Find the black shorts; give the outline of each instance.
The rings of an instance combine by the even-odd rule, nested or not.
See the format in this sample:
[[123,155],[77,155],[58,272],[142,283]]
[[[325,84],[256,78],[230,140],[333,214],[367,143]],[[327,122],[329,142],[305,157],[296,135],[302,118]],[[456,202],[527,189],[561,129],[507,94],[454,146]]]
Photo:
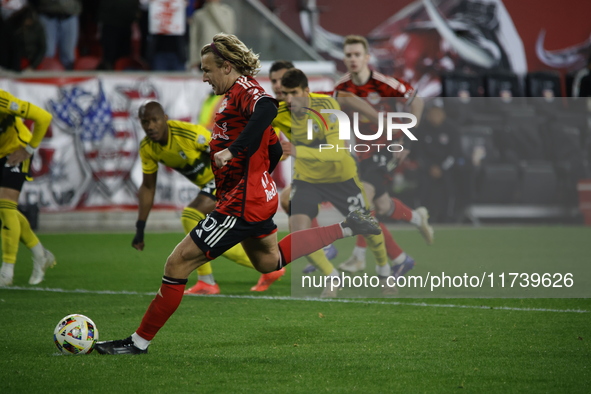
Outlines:
[[28,159],[16,166],[10,167],[6,167],[7,156],[0,159],[0,187],[2,187],[16,190],[20,192],[22,189],[23,185],[26,180],[31,180],[29,177],[31,158]]
[[375,190],[375,197],[379,197],[383,194],[388,192],[391,184],[391,177],[387,169],[387,156],[385,155],[376,154],[367,159],[360,161],[358,165],[359,173],[359,177],[361,181],[372,185]]
[[203,194],[209,197],[213,200],[216,201],[216,197],[215,196],[216,190],[215,179],[212,179],[211,181],[206,184],[202,187],[201,188],[198,194]]
[[249,237],[256,238],[263,238],[277,231],[277,227],[272,218],[270,218],[262,222],[250,223],[241,218],[222,214],[214,210],[203,219],[197,225],[189,234],[195,243],[204,253],[208,259],[212,260],[218,257],[226,251]]
[[324,202],[330,202],[339,212],[345,216],[350,212],[356,210],[361,210],[367,213],[368,211],[365,195],[357,178],[353,178],[343,182],[318,184],[297,180],[293,180],[292,186],[290,204],[291,215],[300,214],[304,214],[311,218],[315,218],[318,214],[318,205]]

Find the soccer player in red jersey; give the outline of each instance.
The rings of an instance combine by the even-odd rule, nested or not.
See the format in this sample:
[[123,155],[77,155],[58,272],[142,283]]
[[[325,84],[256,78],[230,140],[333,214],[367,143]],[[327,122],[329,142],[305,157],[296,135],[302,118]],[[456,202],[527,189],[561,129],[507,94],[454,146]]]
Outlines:
[[166,261],[162,285],[147,310],[138,329],[128,339],[98,342],[95,347],[100,354],[137,354],[146,353],[151,340],[180,305],[188,276],[201,265],[219,256],[234,245],[241,243],[255,268],[263,273],[277,271],[297,258],[307,255],[340,238],[358,234],[381,234],[379,227],[371,218],[356,211],[349,214],[344,222],[328,226],[309,229],[289,234],[278,243],[276,234],[277,228],[272,219],[278,208],[277,190],[269,174],[280,159],[282,149],[271,124],[277,113],[277,101],[267,94],[253,77],[261,66],[258,57],[234,35],[220,33],[214,36],[212,43],[203,47],[201,53],[203,80],[211,85],[216,95],[224,95],[224,99],[216,115],[210,144],[212,164],[217,188],[216,208],[190,232],[176,247]]
[[[350,35],[345,38],[343,49],[345,65],[349,72],[340,79],[335,87],[335,91],[345,91],[364,98],[380,112],[396,111],[392,104],[396,97],[404,103],[408,111],[420,119],[424,105],[414,88],[404,81],[386,76],[369,68],[370,55],[367,41],[363,36]],[[369,151],[358,153],[360,178],[363,182],[368,199],[373,202],[376,215],[410,222],[418,228],[428,244],[433,244],[433,229],[428,223],[428,211],[422,207],[412,210],[398,199],[390,197],[388,190],[390,179],[388,165],[399,159],[383,149],[379,150],[373,144],[387,146],[395,141],[388,141],[385,132],[378,140],[372,141],[372,147]],[[388,231],[384,231],[388,254],[392,261],[391,273],[395,276],[403,275],[414,266],[414,260],[403,251],[392,238]],[[365,269],[365,242],[363,237],[358,237],[356,246],[350,259],[344,262],[339,268],[345,271],[354,272]],[[375,135],[375,124],[369,122],[360,124],[360,131]]]
[[[138,113],[140,123],[147,136],[141,141],[139,152],[142,164],[143,180],[138,192],[139,208],[135,234],[131,246],[140,251],[144,249],[144,229],[154,201],[159,162],[178,172],[200,188],[198,195],[182,212],[181,221],[186,234],[190,232],[205,216],[215,208],[215,182],[209,154],[209,143],[211,139],[211,132],[202,126],[176,120],[169,119],[161,104],[152,100],[140,106]],[[210,262],[197,268],[198,278],[197,283],[185,291],[185,294],[219,294],[220,289],[214,278]],[[224,253],[224,257],[249,268],[254,268],[243,249],[239,244]],[[258,291],[264,291],[285,273],[285,269],[261,275],[256,287]]]

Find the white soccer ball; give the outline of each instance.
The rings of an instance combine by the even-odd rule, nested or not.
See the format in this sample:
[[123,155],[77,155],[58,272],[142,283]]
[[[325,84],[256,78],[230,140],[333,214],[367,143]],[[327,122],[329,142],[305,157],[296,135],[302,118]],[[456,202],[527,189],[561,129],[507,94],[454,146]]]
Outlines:
[[69,355],[87,354],[91,353],[97,340],[99,335],[96,325],[91,319],[83,315],[77,314],[73,314],[65,317],[59,322],[54,331],[54,341],[59,350],[64,354]]

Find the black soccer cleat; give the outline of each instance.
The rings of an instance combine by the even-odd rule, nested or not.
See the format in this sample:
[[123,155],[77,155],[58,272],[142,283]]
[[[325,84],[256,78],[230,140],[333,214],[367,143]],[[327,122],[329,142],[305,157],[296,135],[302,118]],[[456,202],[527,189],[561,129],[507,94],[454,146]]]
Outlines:
[[121,354],[145,354],[148,352],[147,348],[143,350],[135,346],[131,336],[127,338],[122,340],[105,341],[96,343],[94,349],[100,354],[118,355]]
[[358,210],[349,213],[345,220],[342,224],[343,227],[348,227],[353,231],[353,235],[364,234],[378,235],[381,234],[381,230],[379,224],[375,218]]

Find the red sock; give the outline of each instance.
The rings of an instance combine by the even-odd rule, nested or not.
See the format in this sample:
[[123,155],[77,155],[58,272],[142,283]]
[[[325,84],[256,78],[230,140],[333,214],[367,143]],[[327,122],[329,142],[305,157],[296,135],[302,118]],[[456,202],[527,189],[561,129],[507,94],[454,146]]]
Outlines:
[[320,226],[319,225],[317,218],[313,218],[311,222],[311,226],[312,228],[316,228]]
[[159,291],[149,306],[136,333],[141,337],[147,340],[152,340],[159,330],[176,310],[181,302],[187,280],[180,284],[184,280],[173,279],[176,283],[171,284],[169,279],[166,283],[167,277],[164,277]]
[[394,211],[390,217],[396,220],[402,220],[407,222],[411,222],[410,221],[412,217],[412,210],[402,202],[396,198],[392,198],[392,200],[394,204]]
[[392,234],[390,232],[384,224],[380,222],[380,226],[384,235],[385,243],[386,248],[389,259],[394,259],[400,255],[403,251],[393,238]]
[[355,246],[357,247],[366,248],[367,246],[367,244],[364,237],[362,235],[358,235],[357,238]]
[[283,257],[282,266],[286,265],[300,257],[305,256],[322,248],[343,237],[342,229],[339,223],[327,226],[297,231],[287,235],[278,243],[280,251]]

